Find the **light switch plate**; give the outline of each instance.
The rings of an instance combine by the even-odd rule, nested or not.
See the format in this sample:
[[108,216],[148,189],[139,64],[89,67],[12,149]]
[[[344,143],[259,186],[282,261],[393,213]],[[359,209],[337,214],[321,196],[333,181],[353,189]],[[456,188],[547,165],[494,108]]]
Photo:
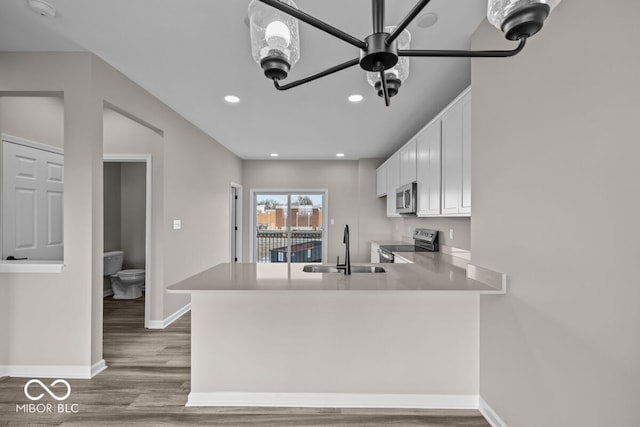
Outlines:
[[181,220],[173,220],[173,228],[174,230],[178,230],[181,229]]

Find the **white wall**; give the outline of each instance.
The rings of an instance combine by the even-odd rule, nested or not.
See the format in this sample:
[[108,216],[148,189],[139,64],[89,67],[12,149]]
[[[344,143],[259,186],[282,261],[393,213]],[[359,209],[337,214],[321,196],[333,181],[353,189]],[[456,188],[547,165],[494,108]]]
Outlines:
[[243,221],[245,225],[243,252],[243,259],[249,260],[249,240],[253,234],[249,228],[251,211],[250,189],[329,189],[328,211],[322,212],[328,223],[333,217],[335,225],[328,225],[328,262],[335,262],[337,255],[344,259],[343,226],[348,223],[350,230],[350,242],[352,262],[368,262],[370,258],[369,241],[375,239],[389,239],[388,223],[386,219],[386,205],[384,199],[377,199],[375,187],[375,169],[383,162],[379,159],[368,159],[357,161],[340,160],[328,161],[247,160],[243,162],[243,173],[244,193],[243,197],[244,214]]
[[[472,157],[474,210],[471,240],[474,263],[509,274],[511,281],[507,296],[481,296],[481,347],[480,394],[510,427],[604,426],[637,427],[640,393],[640,281],[638,271],[640,224],[640,189],[638,127],[640,88],[640,56],[638,52],[640,2],[618,1],[605,5],[597,0],[565,1],[559,4],[541,32],[529,41],[524,51],[512,60],[473,60],[472,71]],[[495,48],[502,35],[485,22],[473,36],[474,48]]]

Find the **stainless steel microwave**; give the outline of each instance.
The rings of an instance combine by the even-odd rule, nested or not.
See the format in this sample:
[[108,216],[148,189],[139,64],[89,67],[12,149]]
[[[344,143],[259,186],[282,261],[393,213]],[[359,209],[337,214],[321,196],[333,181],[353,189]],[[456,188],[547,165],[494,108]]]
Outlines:
[[417,198],[416,195],[417,185],[416,182],[399,187],[396,191],[396,212],[402,214],[416,214],[416,202]]

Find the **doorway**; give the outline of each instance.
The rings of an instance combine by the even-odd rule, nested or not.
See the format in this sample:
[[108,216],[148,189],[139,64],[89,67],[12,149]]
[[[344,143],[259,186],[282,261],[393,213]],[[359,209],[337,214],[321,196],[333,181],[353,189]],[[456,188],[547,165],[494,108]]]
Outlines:
[[232,182],[230,185],[230,242],[230,250],[229,263],[235,263],[242,262],[242,186]]
[[327,207],[327,190],[296,190],[288,191],[252,190],[252,260],[257,263],[302,263],[325,262],[327,258],[326,229]]
[[[135,206],[120,207],[120,227],[118,231],[117,219],[113,221],[115,225],[109,223],[107,215],[114,217],[117,213],[114,199],[118,197],[117,190],[109,193],[105,187],[104,199],[105,217],[105,234],[104,238],[105,250],[123,250],[125,262],[123,268],[127,269],[136,268],[141,268],[145,270],[144,300],[144,327],[149,328],[150,310],[154,284],[152,273],[151,242],[151,228],[152,160],[151,155],[104,155],[105,177],[105,185],[106,187],[107,173],[119,175],[120,179],[119,186],[128,196],[119,195],[121,203],[128,203],[125,197],[133,198]],[[121,237],[108,238],[110,234],[119,232]],[[106,296],[110,293],[105,280],[104,290]],[[117,168],[108,172],[115,165],[119,165],[121,170]],[[144,176],[144,183],[141,184],[141,172]],[[142,184],[143,192],[138,189]],[[135,186],[138,190],[132,193]],[[144,233],[144,239],[139,238]],[[136,183],[128,179],[135,179]],[[109,212],[110,207],[114,212]]]

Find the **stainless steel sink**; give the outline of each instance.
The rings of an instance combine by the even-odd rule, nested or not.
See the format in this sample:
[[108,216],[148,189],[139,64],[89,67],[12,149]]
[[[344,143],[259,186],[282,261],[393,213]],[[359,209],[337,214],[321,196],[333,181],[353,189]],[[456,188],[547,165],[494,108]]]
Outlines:
[[[345,269],[329,265],[306,265],[302,268],[304,272],[315,273],[343,273]],[[351,266],[351,273],[385,273],[385,268],[378,266],[359,266]]]

